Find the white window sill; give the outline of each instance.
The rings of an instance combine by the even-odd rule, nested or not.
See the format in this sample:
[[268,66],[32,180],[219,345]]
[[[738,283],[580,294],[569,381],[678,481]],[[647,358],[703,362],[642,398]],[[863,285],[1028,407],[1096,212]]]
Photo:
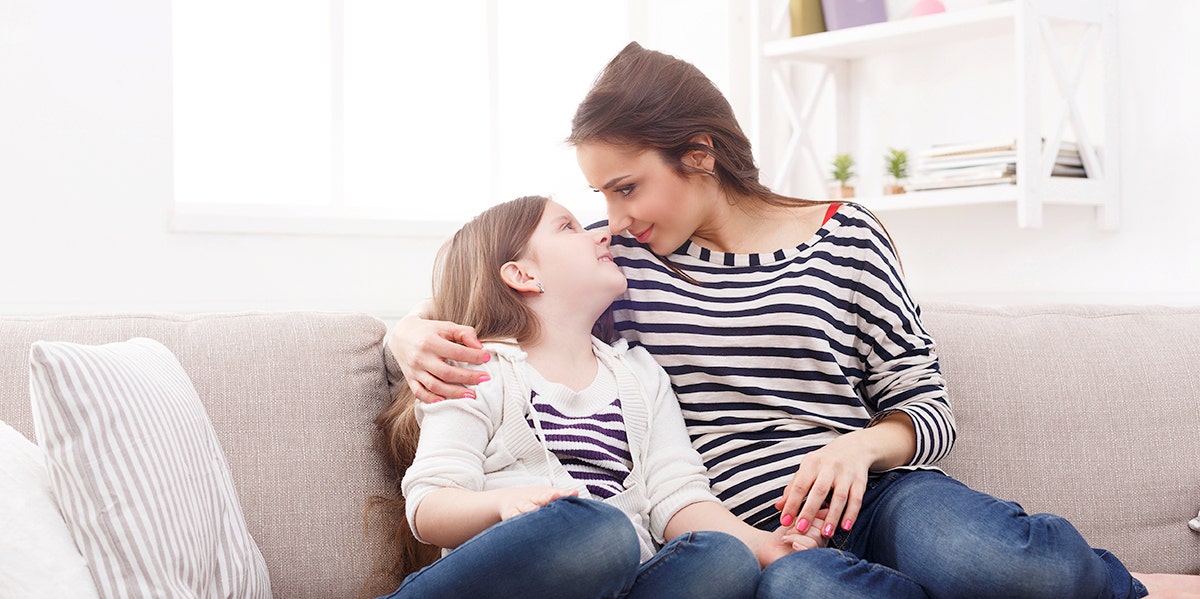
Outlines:
[[175,203],[172,209],[169,221],[169,231],[177,233],[322,236],[352,236],[447,239],[466,221],[452,220],[418,220],[408,219],[399,214],[381,214],[375,210],[356,210],[347,208],[296,206],[250,206],[226,204]]

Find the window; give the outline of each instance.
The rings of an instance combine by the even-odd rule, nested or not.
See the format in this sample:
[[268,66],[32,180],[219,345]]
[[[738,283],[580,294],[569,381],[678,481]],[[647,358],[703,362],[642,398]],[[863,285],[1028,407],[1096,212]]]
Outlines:
[[458,0],[454,2],[396,2],[392,0],[183,0],[173,3],[175,195],[177,229],[309,232],[314,222],[358,222],[358,231],[385,232],[397,221],[409,222],[408,232],[428,231],[430,222],[446,223],[435,232],[445,232],[492,203],[528,194],[552,195],[586,221],[603,217],[603,204],[590,192],[565,142],[572,114],[601,67],[631,38],[633,3],[565,2],[558,0]]

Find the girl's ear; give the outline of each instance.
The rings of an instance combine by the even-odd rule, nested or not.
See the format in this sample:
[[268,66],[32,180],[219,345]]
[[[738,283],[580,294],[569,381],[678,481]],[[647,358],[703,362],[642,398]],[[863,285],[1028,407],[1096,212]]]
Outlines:
[[537,286],[537,282],[536,277],[529,272],[524,266],[515,261],[511,261],[504,264],[500,267],[500,275],[505,284],[518,292],[526,293],[541,294],[540,290]]
[[[692,150],[685,155],[683,159],[687,166],[699,169],[705,171],[712,171],[715,166],[715,160],[710,152],[701,150]],[[713,144],[711,136],[707,134],[700,134],[692,137],[689,141],[694,144],[700,144],[712,148]]]

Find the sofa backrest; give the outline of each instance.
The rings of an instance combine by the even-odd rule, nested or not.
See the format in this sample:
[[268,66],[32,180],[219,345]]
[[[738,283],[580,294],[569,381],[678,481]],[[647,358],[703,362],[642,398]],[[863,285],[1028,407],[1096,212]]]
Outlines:
[[1200,574],[1200,536],[1186,525],[1200,507],[1200,369],[1195,365],[1200,345],[1200,308],[1136,307],[1067,305],[994,308],[931,304],[924,306],[922,319],[936,343],[959,433],[955,448],[940,465],[950,474],[972,487],[1021,504],[1029,512],[1052,512],[1070,519],[1093,546],[1109,549],[1132,570]]
[[28,356],[32,341],[49,340],[96,344],[150,336],[172,349],[193,382],[213,424],[228,461],[249,529],[267,561],[275,597],[340,597],[373,596],[394,590],[394,581],[373,575],[385,534],[376,526],[369,536],[364,531],[364,510],[368,497],[387,492],[382,464],[373,443],[373,419],[389,398],[383,348],[386,325],[368,315],[306,312],[191,315],[143,314],[0,318],[0,419],[35,441],[29,399]]

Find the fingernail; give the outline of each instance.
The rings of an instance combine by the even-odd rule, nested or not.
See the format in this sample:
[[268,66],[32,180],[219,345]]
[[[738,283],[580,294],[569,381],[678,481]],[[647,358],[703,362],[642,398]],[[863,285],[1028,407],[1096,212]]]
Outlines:
[[463,393],[462,398],[470,399],[474,399],[477,397],[474,393],[470,391],[467,391]]
[[809,522],[807,519],[801,518],[797,523],[796,527],[798,532],[802,533],[806,532],[809,526]]
[[823,529],[822,535],[826,537],[832,537],[834,530],[834,523],[827,523]]
[[791,525],[795,518],[790,514],[784,514],[781,519],[781,524],[786,527]]
[[853,523],[851,519],[845,519],[842,525],[843,530],[849,531],[852,527]]
[[479,377],[477,385],[491,380],[489,375],[485,374],[483,374]]
[[486,354],[483,360],[484,363],[490,361],[490,353]]

